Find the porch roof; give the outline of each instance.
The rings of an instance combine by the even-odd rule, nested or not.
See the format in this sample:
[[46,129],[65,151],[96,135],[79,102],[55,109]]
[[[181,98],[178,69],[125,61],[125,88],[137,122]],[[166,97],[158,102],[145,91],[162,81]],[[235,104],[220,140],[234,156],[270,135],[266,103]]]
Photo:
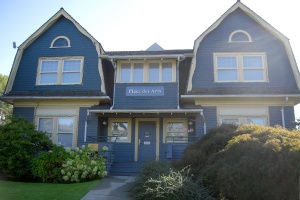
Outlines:
[[115,113],[130,113],[128,114],[135,113],[140,113],[144,114],[151,113],[202,113],[203,111],[203,109],[198,109],[200,108],[194,109],[104,109],[92,108],[87,110],[88,113],[103,113],[105,114],[110,113],[114,114]]

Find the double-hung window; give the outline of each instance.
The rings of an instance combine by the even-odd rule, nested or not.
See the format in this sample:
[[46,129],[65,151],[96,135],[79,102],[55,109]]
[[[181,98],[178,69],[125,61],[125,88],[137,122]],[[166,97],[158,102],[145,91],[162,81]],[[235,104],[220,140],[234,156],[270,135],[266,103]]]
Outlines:
[[69,147],[71,148],[75,145],[73,145],[74,135],[74,124],[75,120],[74,117],[39,117],[38,120],[38,130],[46,132],[46,134],[55,144],[64,146],[65,147]]
[[267,82],[267,74],[266,57],[264,53],[215,53],[214,56],[215,80],[215,82]]
[[40,58],[37,79],[37,85],[44,85],[75,84],[81,84],[82,80],[83,68],[83,57],[59,57],[55,58]]
[[118,81],[121,83],[149,83],[170,82],[174,82],[175,80],[176,72],[175,61],[171,60],[149,60],[141,61],[137,60],[135,61],[121,61],[119,65],[118,74]]

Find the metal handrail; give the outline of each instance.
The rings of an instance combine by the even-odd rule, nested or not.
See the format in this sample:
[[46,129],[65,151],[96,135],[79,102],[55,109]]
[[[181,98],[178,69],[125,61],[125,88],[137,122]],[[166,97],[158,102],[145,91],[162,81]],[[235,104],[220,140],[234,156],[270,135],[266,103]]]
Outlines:
[[200,137],[192,136],[166,136],[165,141],[167,143],[187,143],[185,142],[189,143],[194,142]]
[[[87,136],[87,142],[109,142],[116,143],[116,141],[117,141],[119,137],[117,136]],[[115,138],[113,141],[112,138]]]

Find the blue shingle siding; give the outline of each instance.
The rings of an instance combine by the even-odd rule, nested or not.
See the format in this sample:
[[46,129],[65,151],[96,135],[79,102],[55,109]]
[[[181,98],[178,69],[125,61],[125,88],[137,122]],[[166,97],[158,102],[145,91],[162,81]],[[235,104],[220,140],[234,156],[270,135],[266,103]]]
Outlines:
[[[297,89],[297,87],[294,77],[287,55],[285,48],[282,42],[261,26],[254,20],[239,9],[238,9],[226,17],[218,27],[204,37],[197,51],[196,58],[196,67],[193,78],[193,89],[210,88],[251,88],[255,87],[264,88],[282,88]],[[213,53],[216,52],[266,52],[267,58],[268,74],[269,82],[258,83],[214,83],[214,76]],[[242,42],[228,43],[229,35],[236,30],[243,30],[248,32],[252,38],[253,42],[248,43]]]
[[[280,106],[269,106],[269,114],[270,126],[273,126],[278,125],[283,126],[282,123],[282,115],[281,111],[282,107]],[[293,106],[285,106],[284,109],[285,127],[288,128],[294,128],[294,126],[290,123],[293,121],[295,121],[294,108]]]
[[[85,36],[76,28],[74,24],[62,16],[58,21],[57,21],[38,38],[24,50],[15,79],[13,86],[12,91],[45,90],[100,90],[101,86],[101,82],[98,67],[98,55],[95,46],[90,39]],[[63,57],[66,56],[84,56],[83,77],[82,85],[60,85],[36,86],[36,80],[39,57]],[[71,43],[71,48],[49,48],[53,39],[61,35],[68,37]]]
[[[176,83],[166,83],[162,84],[150,84],[152,85],[146,84],[115,84],[115,97],[114,101],[115,101],[114,109],[173,109],[177,108],[178,102],[178,84]],[[164,88],[164,96],[126,96],[126,87],[129,86],[147,86],[145,87],[154,86],[163,86]]]
[[13,116],[22,116],[26,118],[31,122],[34,122],[34,112],[35,108],[31,107],[14,107],[13,110]]

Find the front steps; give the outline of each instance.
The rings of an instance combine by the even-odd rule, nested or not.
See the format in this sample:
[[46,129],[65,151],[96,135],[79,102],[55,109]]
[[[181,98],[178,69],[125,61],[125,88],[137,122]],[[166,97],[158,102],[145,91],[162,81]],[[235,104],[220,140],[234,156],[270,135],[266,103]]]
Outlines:
[[139,171],[143,163],[144,162],[137,162],[131,161],[133,162],[114,162],[111,166],[111,168],[109,172],[109,175],[122,176],[135,176],[139,174]]

